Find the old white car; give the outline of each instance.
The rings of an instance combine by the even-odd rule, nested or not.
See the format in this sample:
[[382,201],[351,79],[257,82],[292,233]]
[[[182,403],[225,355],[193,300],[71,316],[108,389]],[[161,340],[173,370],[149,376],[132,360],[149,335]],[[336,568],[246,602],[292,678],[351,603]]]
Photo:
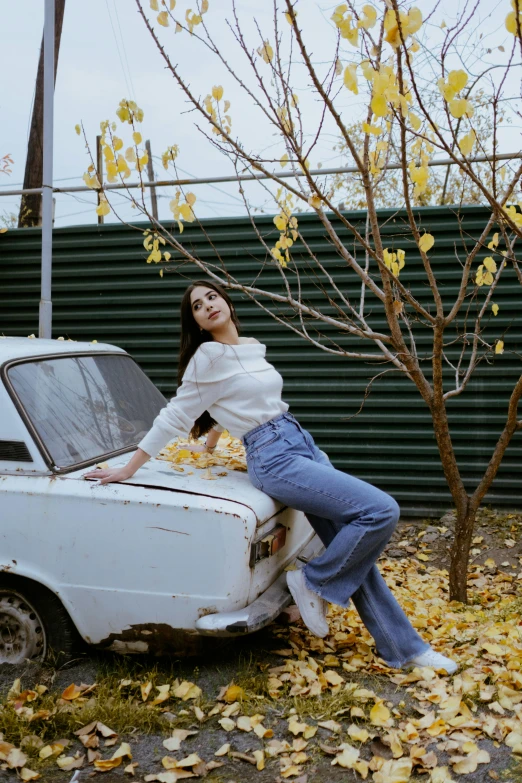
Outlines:
[[0,339],[0,500],[1,522],[0,555],[0,662],[18,663],[25,659],[42,660],[54,655],[70,656],[78,634],[88,643],[116,651],[159,654],[189,652],[201,635],[228,636],[252,632],[271,622],[290,601],[284,570],[290,563],[301,565],[322,548],[303,514],[283,506],[252,486],[245,472],[230,470],[216,481],[202,480],[202,470],[195,469],[191,475],[173,470],[168,462],[153,458],[126,482],[103,485],[83,479],[84,472],[103,460],[111,466],[125,464],[166,400],[127,352],[112,345],[10,337]]

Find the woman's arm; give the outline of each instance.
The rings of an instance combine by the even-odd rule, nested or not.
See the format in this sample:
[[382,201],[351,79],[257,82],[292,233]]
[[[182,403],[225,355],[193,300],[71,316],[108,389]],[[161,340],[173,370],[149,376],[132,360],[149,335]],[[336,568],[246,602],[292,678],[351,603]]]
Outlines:
[[127,480],[144,464],[150,459],[150,455],[139,448],[126,465],[120,468],[114,468],[98,469],[82,475],[85,479],[99,479],[99,484],[104,484]]
[[186,436],[199,416],[220,398],[221,382],[204,381],[208,377],[209,359],[199,348],[188,365],[183,381],[176,394],[160,412],[154,421],[151,429],[138,445],[137,451],[123,468],[109,468],[84,474],[84,478],[99,478],[101,484],[128,479],[151,457],[155,457],[170,440],[177,436]]
[[160,412],[156,418],[151,429],[138,445],[141,450],[154,457],[159,453],[169,441],[178,436],[186,437],[201,414],[219,400],[221,396],[221,381],[208,380],[211,376],[210,357],[200,348],[192,358],[185,372],[183,381],[176,394]]

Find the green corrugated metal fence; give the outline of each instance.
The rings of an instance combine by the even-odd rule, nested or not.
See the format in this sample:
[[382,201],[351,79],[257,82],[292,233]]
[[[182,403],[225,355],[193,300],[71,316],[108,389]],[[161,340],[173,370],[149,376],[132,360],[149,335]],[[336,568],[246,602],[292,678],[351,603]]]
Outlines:
[[[284,376],[284,397],[293,412],[339,468],[378,485],[395,496],[405,512],[415,516],[434,515],[452,504],[440,465],[428,411],[414,385],[395,371],[376,381],[361,413],[355,417],[370,379],[388,365],[346,359],[321,351],[279,324],[249,300],[233,295],[245,335],[254,336],[267,344],[267,357]],[[179,303],[187,282],[201,276],[194,266],[172,259],[161,279],[158,265],[146,264],[141,230],[118,225],[74,227],[55,230],[53,280],[54,335],[81,340],[95,339],[119,345],[132,354],[166,396],[174,393],[179,332]],[[480,364],[465,394],[449,403],[452,431],[460,467],[470,489],[479,480],[505,418],[509,394],[522,369],[520,358],[520,287],[512,269],[507,269],[493,300],[501,307],[497,318],[489,314],[483,335],[489,341],[505,332],[505,353]],[[0,236],[0,333],[11,336],[38,333],[40,234],[38,229],[21,229]],[[208,240],[196,225],[186,225],[182,239],[204,259],[224,264],[242,283],[256,280],[258,287],[284,293],[281,274],[257,241],[248,218],[203,220]],[[450,208],[426,208],[418,211],[423,228],[435,234],[435,245],[430,254],[446,307],[455,299],[466,243],[481,232],[487,213],[483,208],[467,207],[456,212]],[[406,264],[400,278],[421,302],[429,304],[431,295],[419,257],[415,255],[403,212],[382,211],[380,218],[388,247],[406,249]],[[305,239],[343,291],[356,303],[360,286],[333,249],[315,215],[301,215],[298,222]],[[495,506],[521,508],[521,433],[516,433],[488,499]],[[325,280],[316,277],[303,249],[293,247],[304,300],[332,316],[336,314],[335,299]],[[419,352],[428,374],[432,331],[427,326],[413,325]],[[317,327],[341,346],[353,350],[369,347],[334,329],[308,322],[312,335]],[[387,329],[378,303],[366,294],[368,324],[378,331]],[[269,216],[255,219],[270,244],[279,237]],[[348,217],[364,229],[365,214],[355,212]],[[460,343],[448,348],[449,359],[458,359]],[[354,243],[345,229],[338,230],[349,247]],[[291,284],[297,290],[297,275],[289,269]],[[332,303],[328,304],[321,286],[331,295]],[[448,368],[448,389],[454,373]]]

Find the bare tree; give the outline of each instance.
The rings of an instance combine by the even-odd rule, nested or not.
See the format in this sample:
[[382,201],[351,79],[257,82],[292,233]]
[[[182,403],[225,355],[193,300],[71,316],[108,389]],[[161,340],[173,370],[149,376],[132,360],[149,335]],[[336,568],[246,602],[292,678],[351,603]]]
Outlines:
[[[181,232],[179,236],[151,216],[144,198],[129,196],[154,225],[143,238],[149,262],[170,261],[172,252],[224,286],[247,295],[255,304],[320,350],[351,359],[366,360],[404,374],[416,387],[429,410],[447,484],[457,509],[456,532],[451,554],[450,598],[466,602],[467,567],[476,513],[497,472],[513,434],[522,427],[516,410],[522,393],[522,376],[512,389],[505,421],[484,473],[474,491],[466,491],[448,423],[448,403],[464,393],[476,368],[504,352],[504,334],[489,342],[484,335],[485,323],[498,308],[491,299],[506,268],[513,268],[522,284],[514,247],[522,235],[522,216],[517,198],[522,172],[521,163],[499,160],[499,124],[510,76],[522,54],[522,0],[513,0],[514,12],[506,19],[509,47],[503,67],[477,68],[479,54],[471,39],[481,0],[467,3],[449,28],[424,19],[418,9],[393,0],[360,8],[351,0],[334,9],[329,52],[311,53],[315,31],[302,29],[294,0],[273,1],[273,27],[268,38],[255,23],[258,39],[250,45],[234,1],[227,22],[234,45],[244,58],[245,69],[233,69],[213,29],[207,0],[178,20],[171,4],[150,0],[153,19],[141,0],[136,0],[138,11],[166,69],[197,118],[196,125],[210,143],[231,162],[262,253],[281,275],[281,293],[242,283],[225,266],[217,251],[213,260],[198,256],[182,240],[183,221],[194,221],[196,196],[179,187],[169,205]],[[489,211],[478,240],[464,234],[457,260],[462,271],[454,301],[443,300],[432,261],[433,236],[421,230],[414,208],[430,185],[430,163],[438,153],[454,163],[453,181],[471,187]],[[190,35],[214,69],[243,89],[246,103],[281,141],[283,156],[266,157],[232,132],[231,107],[220,84],[204,97],[191,87],[188,73],[170,57],[163,38],[174,31]],[[310,169],[310,160],[327,125],[338,134],[356,169],[355,176],[367,210],[366,228],[354,223],[336,206],[336,181]],[[404,247],[386,247],[378,216],[379,188],[391,171],[396,172],[397,200],[406,207],[409,252],[420,256],[430,303],[420,302],[404,281],[408,261]],[[105,121],[102,140],[109,182],[126,182],[133,164],[141,179],[147,158],[137,126],[144,115],[135,103],[122,100],[116,115],[133,133],[133,145],[123,151],[123,140],[115,135],[116,125]],[[314,210],[336,255],[344,264],[360,295],[354,299],[308,243],[299,226],[299,211]],[[244,176],[251,176],[277,204],[276,227],[279,239],[272,246],[257,227],[244,190]],[[316,101],[312,117],[302,110],[293,84],[297,67],[305,76]],[[489,112],[490,144],[488,149],[473,112],[486,78],[490,96],[480,110]],[[363,99],[360,121],[346,125],[340,107],[347,90]],[[324,297],[324,307],[310,305],[301,293],[304,264]],[[103,190],[92,159],[84,181],[102,192],[98,213],[110,212],[110,191]],[[177,146],[165,151],[162,162],[176,173]],[[353,349],[336,344],[326,325],[353,341]],[[430,343],[427,363],[418,345],[419,328]],[[289,165],[290,178],[273,169]],[[340,235],[341,231],[351,237],[350,248]],[[385,328],[374,327],[378,316]]]

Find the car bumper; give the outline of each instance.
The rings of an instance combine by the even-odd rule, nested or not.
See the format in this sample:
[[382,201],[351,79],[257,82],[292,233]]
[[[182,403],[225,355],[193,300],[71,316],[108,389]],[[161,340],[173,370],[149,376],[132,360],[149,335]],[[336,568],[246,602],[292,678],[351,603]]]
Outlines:
[[[268,589],[249,605],[238,611],[209,614],[202,617],[196,622],[196,630],[202,635],[222,637],[230,637],[254,632],[264,627],[272,622],[292,600],[286,584],[286,571],[283,571]],[[293,564],[301,569],[307,562],[322,551],[323,545],[316,534],[299,554]]]

